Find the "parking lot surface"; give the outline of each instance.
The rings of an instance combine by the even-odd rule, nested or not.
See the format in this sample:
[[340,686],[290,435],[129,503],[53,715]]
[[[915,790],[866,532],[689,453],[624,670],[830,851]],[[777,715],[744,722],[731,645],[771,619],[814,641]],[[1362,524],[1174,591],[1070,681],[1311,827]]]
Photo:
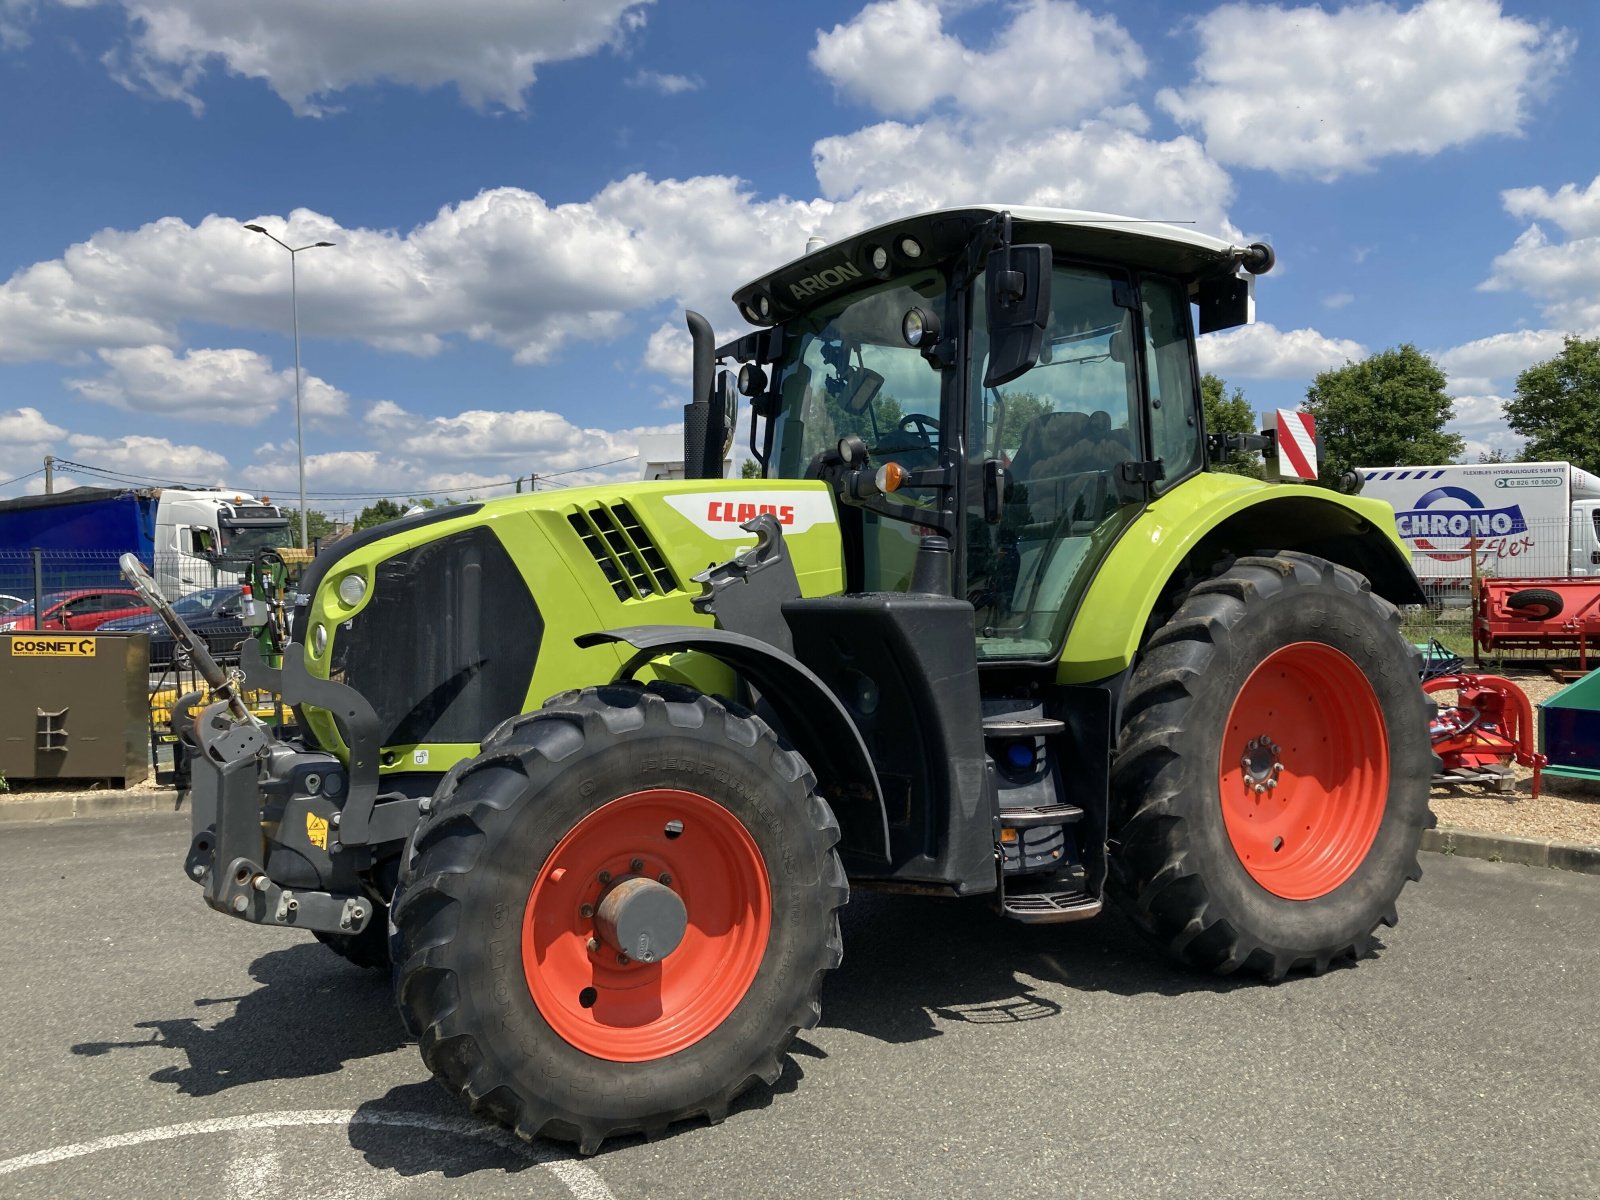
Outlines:
[[1114,916],[1075,926],[1027,928],[1002,921],[979,904],[857,894],[844,914],[846,960],[824,991],[824,1024],[798,1041],[777,1086],[747,1094],[724,1125],[682,1124],[656,1143],[625,1138],[582,1160],[560,1145],[526,1146],[469,1116],[429,1080],[393,1009],[386,980],[345,965],[306,936],[254,928],[210,912],[181,874],[187,816],[146,816],[7,827],[0,836],[0,1042],[8,1085],[0,1102],[0,1195],[11,1197],[500,1197],[1307,1196],[1593,1196],[1600,1193],[1600,878],[1427,855],[1425,882],[1408,890],[1379,955],[1352,968],[1272,986],[1199,977],[1169,963]]

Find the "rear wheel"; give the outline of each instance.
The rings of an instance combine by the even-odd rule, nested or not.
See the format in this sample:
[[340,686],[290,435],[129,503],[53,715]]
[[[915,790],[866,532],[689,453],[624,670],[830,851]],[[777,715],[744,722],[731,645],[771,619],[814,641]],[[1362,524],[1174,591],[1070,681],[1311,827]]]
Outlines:
[[1421,877],[1416,857],[1422,830],[1434,822],[1427,803],[1434,763],[1428,731],[1430,706],[1417,683],[1416,652],[1400,635],[1398,613],[1352,571],[1307,555],[1285,553],[1269,558],[1242,558],[1219,577],[1196,586],[1170,621],[1154,634],[1129,686],[1119,751],[1114,766],[1114,884],[1139,923],[1190,964],[1223,973],[1242,968],[1277,978],[1300,966],[1324,971],[1334,960],[1365,954],[1377,925],[1396,923],[1395,900],[1407,880]]
[[431,1071],[476,1110],[530,1138],[539,1135],[574,1141],[587,1154],[613,1133],[662,1131],[674,1120],[699,1115],[720,1121],[735,1096],[757,1081],[775,1082],[783,1053],[797,1031],[817,1024],[821,979],[842,957],[837,915],[848,891],[834,847],[839,831],[803,760],[758,719],[687,688],[610,686],[565,694],[539,712],[507,721],[485,741],[480,756],[450,772],[416,834],[393,906],[399,1004]]

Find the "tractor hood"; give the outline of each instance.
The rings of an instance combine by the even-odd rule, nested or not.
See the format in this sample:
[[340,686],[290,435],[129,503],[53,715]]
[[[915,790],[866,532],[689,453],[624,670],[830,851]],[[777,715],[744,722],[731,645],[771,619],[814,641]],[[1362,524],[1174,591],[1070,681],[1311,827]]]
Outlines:
[[[701,589],[693,577],[711,564],[724,561],[756,540],[740,524],[764,511],[779,518],[804,595],[830,595],[844,589],[838,524],[831,491],[821,481],[671,480],[573,488],[437,509],[370,528],[323,551],[309,570],[296,602],[291,653],[304,653],[309,674],[349,685],[368,699],[379,716],[382,772],[438,772],[473,753],[491,728],[563,689],[608,681],[624,655],[614,647],[579,649],[574,639],[593,630],[650,624],[709,625],[691,606]],[[305,706],[302,721],[322,747],[341,753],[346,745],[330,713]]]

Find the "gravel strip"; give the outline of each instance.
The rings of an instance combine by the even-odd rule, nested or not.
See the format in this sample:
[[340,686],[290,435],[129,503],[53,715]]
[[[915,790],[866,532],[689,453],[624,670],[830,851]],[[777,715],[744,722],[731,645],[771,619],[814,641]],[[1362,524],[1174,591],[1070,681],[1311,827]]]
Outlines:
[[[1543,776],[1540,798],[1531,798],[1531,769],[1513,765],[1517,780],[1516,791],[1505,794],[1468,784],[1434,789],[1431,805],[1441,824],[1482,832],[1549,839],[1600,847],[1600,782]],[[1507,669],[1502,674],[1519,686],[1536,706],[1566,686],[1541,669]]]

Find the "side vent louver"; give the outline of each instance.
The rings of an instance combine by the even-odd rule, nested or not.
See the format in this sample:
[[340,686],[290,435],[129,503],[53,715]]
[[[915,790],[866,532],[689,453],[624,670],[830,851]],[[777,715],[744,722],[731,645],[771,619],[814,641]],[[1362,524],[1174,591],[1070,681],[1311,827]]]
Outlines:
[[625,503],[595,506],[569,515],[569,521],[620,600],[640,599],[667,594],[683,590],[648,533]]

